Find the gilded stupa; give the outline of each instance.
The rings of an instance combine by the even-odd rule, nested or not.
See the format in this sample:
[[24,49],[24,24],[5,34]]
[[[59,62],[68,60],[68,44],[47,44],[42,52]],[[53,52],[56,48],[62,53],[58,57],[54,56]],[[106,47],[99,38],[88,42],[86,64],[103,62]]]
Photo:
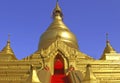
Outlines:
[[66,43],[68,46],[78,49],[78,47],[77,40],[75,36],[64,23],[63,20],[63,14],[61,9],[58,4],[58,3],[57,1],[55,9],[53,11],[53,21],[48,28],[42,35],[40,39],[39,48],[39,49],[46,48],[50,45],[51,45],[52,41],[53,42],[58,38],[60,38],[62,42]]
[[79,49],[76,37],[69,29],[65,24],[63,20],[63,14],[62,10],[57,2],[55,7],[53,11],[53,20],[52,22],[45,32],[41,35],[39,43],[38,48],[34,53],[20,60],[17,59],[10,45],[10,40],[9,38],[6,45],[0,52],[0,83],[120,83],[120,53],[117,53],[110,43],[110,42],[107,38],[106,42],[106,46],[99,60],[97,60],[82,52]]

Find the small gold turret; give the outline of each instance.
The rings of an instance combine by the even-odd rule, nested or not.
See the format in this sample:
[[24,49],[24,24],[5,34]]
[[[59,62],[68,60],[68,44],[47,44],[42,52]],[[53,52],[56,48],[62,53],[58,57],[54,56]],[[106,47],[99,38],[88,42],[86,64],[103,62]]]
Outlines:
[[107,60],[107,56],[106,58],[107,55],[111,56],[117,53],[113,47],[111,45],[109,40],[108,39],[108,34],[106,34],[107,36],[106,42],[106,46],[103,53],[101,58],[99,59],[106,60]]
[[2,53],[3,52],[6,54],[14,54],[12,48],[10,46],[10,41],[8,39],[6,46],[2,49]]
[[99,80],[97,80],[91,68],[91,65],[89,64],[87,64],[86,68],[86,72],[85,77],[82,83],[99,83]]
[[86,67],[86,72],[84,80],[85,80],[85,81],[96,80],[96,78],[92,71],[91,66],[89,63]]
[[106,41],[106,46],[104,52],[105,53],[111,53],[116,52],[112,46],[111,45],[109,41]]
[[42,35],[40,38],[39,47],[38,45],[38,50],[45,48],[46,48],[55,41],[57,40],[57,37],[59,37],[60,41],[64,42],[65,43],[69,46],[73,48],[78,49],[78,45],[77,40],[75,36],[68,28],[64,23],[63,20],[63,14],[61,9],[58,3],[58,2],[57,0],[56,6],[53,11],[53,16],[52,14],[53,18],[53,21],[48,28]]
[[13,51],[10,45],[10,40],[9,38],[5,47],[4,47],[0,53],[0,57],[2,58],[2,56],[5,60],[5,58],[8,59],[17,60]]

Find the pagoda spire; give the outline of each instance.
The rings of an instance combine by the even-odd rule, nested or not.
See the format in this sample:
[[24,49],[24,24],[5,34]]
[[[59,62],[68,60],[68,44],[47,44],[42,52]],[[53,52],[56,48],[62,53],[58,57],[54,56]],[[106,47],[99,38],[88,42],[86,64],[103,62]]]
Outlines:
[[11,53],[13,53],[13,52],[10,46],[10,34],[8,34],[8,38],[6,48],[6,50],[11,49]]
[[108,33],[106,33],[106,47],[104,51],[106,53],[116,52],[115,51],[113,47],[112,47],[108,38]]
[[105,59],[107,53],[116,53],[115,49],[112,47],[108,38],[108,32],[106,35],[106,46],[102,55],[101,59]]
[[12,49],[10,45],[10,35],[8,35],[8,38],[6,46],[3,48],[0,55],[4,55],[8,56],[6,55],[11,56],[11,59],[15,59],[16,61],[16,58]]
[[109,41],[108,37],[108,33],[106,33],[106,42]]
[[59,18],[63,19],[63,14],[61,8],[60,8],[58,0],[56,2],[56,6],[53,11],[53,16],[52,14],[53,18],[54,19],[57,17],[61,17]]
[[4,53],[10,54],[14,54],[12,49],[10,45],[10,35],[8,35],[8,38],[6,46],[4,47],[2,51],[4,51]]

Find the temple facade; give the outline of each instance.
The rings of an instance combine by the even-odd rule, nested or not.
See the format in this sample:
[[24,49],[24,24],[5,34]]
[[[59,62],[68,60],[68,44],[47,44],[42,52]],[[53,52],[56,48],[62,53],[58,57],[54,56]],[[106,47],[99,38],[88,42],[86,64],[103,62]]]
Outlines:
[[78,43],[76,37],[63,22],[63,13],[58,3],[58,1],[53,11],[53,20],[52,22],[43,34],[41,35],[39,43],[38,48],[34,53],[20,60],[17,59],[10,45],[10,40],[8,40],[6,45],[0,52],[0,83],[120,83],[120,53],[117,53],[113,47],[111,46],[110,41],[106,40],[106,45],[100,59],[98,60],[97,60],[82,52],[79,49]]

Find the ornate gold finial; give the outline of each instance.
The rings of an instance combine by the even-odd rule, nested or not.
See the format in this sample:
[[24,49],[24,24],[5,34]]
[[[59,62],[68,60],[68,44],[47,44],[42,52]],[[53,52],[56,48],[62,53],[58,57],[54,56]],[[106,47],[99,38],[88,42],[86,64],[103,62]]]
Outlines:
[[106,47],[110,47],[111,46],[110,43],[108,36],[110,34],[106,33]]
[[10,34],[8,34],[8,38],[6,48],[6,50],[10,49],[9,50],[11,49],[10,44]]
[[58,2],[58,0],[56,2],[56,6],[53,11],[53,18],[55,19],[56,16],[60,16],[63,20],[63,14]]
[[108,33],[106,33],[106,47],[110,47],[110,45],[111,47],[110,42],[108,38]]
[[110,34],[106,33],[106,43],[109,43],[109,40],[108,35]]
[[110,48],[108,49],[112,51],[113,50],[114,50],[110,44],[109,38],[108,37],[108,33],[106,33],[106,48]]
[[8,34],[7,46],[8,45],[10,45],[10,34]]
[[106,33],[106,42],[108,39],[108,33]]

